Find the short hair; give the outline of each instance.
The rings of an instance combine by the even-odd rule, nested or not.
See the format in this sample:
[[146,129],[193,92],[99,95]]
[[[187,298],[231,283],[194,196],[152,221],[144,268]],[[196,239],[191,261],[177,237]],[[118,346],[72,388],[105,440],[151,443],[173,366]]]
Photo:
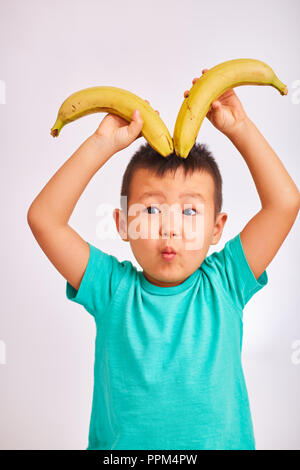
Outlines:
[[216,216],[222,209],[222,178],[217,164],[212,154],[209,150],[206,144],[195,143],[188,155],[186,159],[179,156],[174,152],[165,158],[155,150],[147,142],[141,145],[131,158],[124,173],[121,188],[121,209],[128,214],[128,206],[125,210],[124,198],[128,202],[130,198],[130,184],[136,170],[142,168],[153,172],[156,176],[163,177],[167,171],[176,171],[177,168],[183,168],[185,176],[196,171],[207,172],[213,178],[214,184],[214,218],[216,221]]

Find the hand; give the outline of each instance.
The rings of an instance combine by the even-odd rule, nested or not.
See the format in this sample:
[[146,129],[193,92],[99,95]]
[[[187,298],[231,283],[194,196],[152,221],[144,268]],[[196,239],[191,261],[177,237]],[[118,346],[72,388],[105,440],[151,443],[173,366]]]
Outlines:
[[[208,112],[206,116],[215,127],[220,131],[226,135],[233,134],[238,127],[247,119],[247,116],[240,101],[238,97],[232,88],[231,88],[218,97],[217,100],[213,101]],[[187,97],[189,93],[189,89],[184,92],[184,96]],[[193,85],[198,79],[199,77],[192,80]],[[203,74],[209,69],[203,69],[201,74]]]
[[[114,152],[117,152],[129,146],[132,142],[138,138],[143,137],[141,132],[144,122],[141,116],[136,114],[136,110],[135,109],[132,115],[132,119],[129,124],[128,121],[117,115],[110,113],[106,115],[95,132],[95,135],[106,141],[108,145],[114,149]],[[149,104],[150,104],[148,100],[144,100]],[[155,111],[159,114],[158,110]]]

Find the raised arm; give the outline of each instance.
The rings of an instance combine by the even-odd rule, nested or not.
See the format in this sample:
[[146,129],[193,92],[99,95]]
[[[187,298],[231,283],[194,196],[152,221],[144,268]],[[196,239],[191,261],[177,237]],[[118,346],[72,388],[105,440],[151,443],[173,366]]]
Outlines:
[[119,116],[108,114],[104,118],[95,133],[88,137],[84,142],[53,176],[34,200],[30,206],[27,215],[27,220],[33,234],[41,248],[52,263],[62,275],[74,288],[78,290],[89,260],[89,247],[87,242],[75,231],[69,226],[68,222],[78,200],[80,196],[93,176],[113,154],[126,147],[139,136],[143,125],[142,117],[134,115],[130,124]]
[[300,194],[295,183],[272,148],[251,120],[246,120],[239,130],[230,136],[230,139],[243,157],[253,178],[262,206],[261,210],[248,222],[241,232],[241,240],[246,257],[256,279],[261,275],[275,256],[294,224],[300,208]]
[[27,220],[33,234],[44,253],[62,275],[74,288],[78,289],[89,259],[89,246],[76,231],[69,226],[68,222],[78,200],[91,178],[112,155],[111,151],[97,136],[93,135],[87,139],[53,176],[32,203],[28,211]]
[[[300,209],[300,194],[296,185],[275,152],[245,112],[243,106],[233,89],[229,89],[211,104],[207,117],[214,126],[231,140],[246,162],[254,181],[263,208],[249,221],[241,232],[241,240],[247,261],[256,279],[258,279],[272,260],[290,231]],[[201,73],[205,73],[208,69],[203,69]],[[184,92],[185,97],[188,90]],[[198,79],[194,78],[193,83]]]

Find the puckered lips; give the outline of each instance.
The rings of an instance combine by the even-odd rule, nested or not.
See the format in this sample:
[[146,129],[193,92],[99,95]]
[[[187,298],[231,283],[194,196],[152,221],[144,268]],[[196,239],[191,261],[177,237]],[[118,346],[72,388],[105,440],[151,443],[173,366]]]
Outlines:
[[172,253],[176,254],[176,250],[169,246],[168,246],[164,248],[163,248],[161,252],[164,253],[170,254]]
[[173,248],[169,246],[164,248],[161,251],[162,258],[167,261],[171,261],[175,258],[176,254],[176,250]]

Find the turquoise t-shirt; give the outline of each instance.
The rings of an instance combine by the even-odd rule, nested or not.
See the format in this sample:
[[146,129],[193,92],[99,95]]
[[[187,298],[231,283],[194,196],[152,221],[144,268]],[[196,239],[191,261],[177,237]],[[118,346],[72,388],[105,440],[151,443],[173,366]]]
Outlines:
[[89,262],[77,292],[67,281],[66,290],[67,298],[82,305],[95,319],[96,329],[93,400],[87,450],[97,449],[104,450],[120,449],[147,450],[256,449],[248,396],[241,361],[243,326],[243,308],[250,298],[269,281],[265,270],[256,281],[248,263],[238,234],[226,243],[223,249],[206,257],[200,267],[178,286],[162,287],[151,284],[139,270],[128,260],[122,262],[90,244]]

